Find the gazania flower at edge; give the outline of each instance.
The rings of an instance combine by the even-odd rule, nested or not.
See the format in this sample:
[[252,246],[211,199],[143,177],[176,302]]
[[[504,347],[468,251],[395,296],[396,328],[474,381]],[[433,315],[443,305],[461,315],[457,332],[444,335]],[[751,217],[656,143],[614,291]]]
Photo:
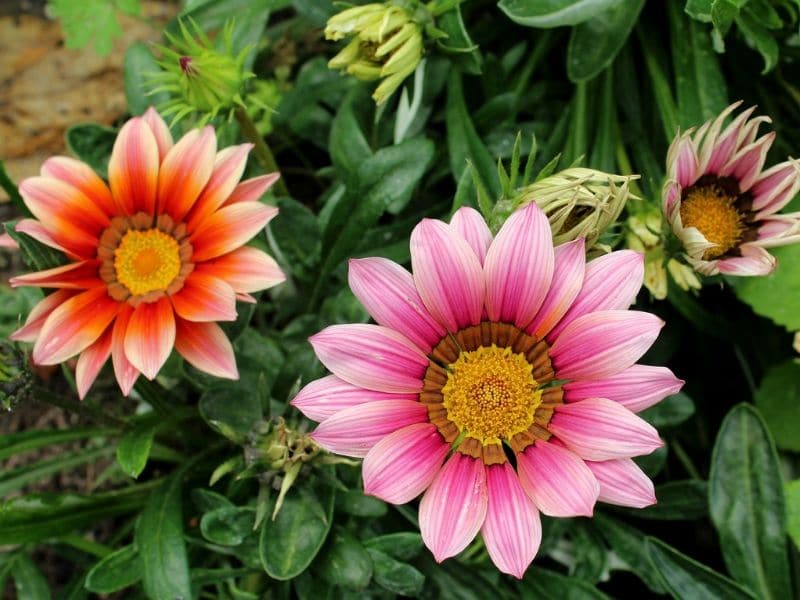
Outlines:
[[16,229],[64,253],[70,261],[66,266],[12,278],[11,285],[56,288],[32,310],[24,326],[11,335],[14,340],[34,342],[32,358],[37,364],[57,364],[79,353],[76,375],[79,396],[84,396],[110,356],[122,392],[128,395],[140,373],[153,380],[174,348],[192,365],[215,376],[238,378],[232,346],[217,322],[236,320],[236,300],[255,302],[250,294],[284,281],[284,276],[273,259],[259,249],[243,246],[277,214],[277,210],[258,201],[280,175],[274,173],[240,182],[251,145],[245,144],[218,151],[213,127],[190,131],[175,144],[163,119],[151,108],[141,117],[132,118],[119,130],[108,167],[110,188],[86,164],[68,157],[53,157],[44,162],[40,176],[29,178],[20,183],[20,193],[36,219],[21,219]]
[[555,517],[592,516],[596,500],[638,508],[655,502],[652,483],[630,458],[649,453],[663,444],[654,428],[634,414],[680,389],[683,383],[666,368],[634,364],[655,340],[663,323],[651,314],[628,310],[643,282],[643,256],[631,251],[615,252],[586,263],[582,238],[553,248],[551,231],[544,213],[533,203],[512,214],[494,239],[482,217],[473,209],[461,208],[449,224],[426,218],[411,235],[412,274],[388,259],[370,258],[350,261],[350,287],[378,324],[333,325],[310,339],[318,358],[333,374],[307,385],[291,403],[310,418],[321,422],[311,436],[329,452],[364,458],[363,473],[365,492],[398,505],[421,495],[420,526],[423,540],[438,562],[457,554],[480,532],[491,558],[500,570],[521,578],[536,554],[541,538],[540,512]]
[[775,137],[774,131],[757,138],[759,124],[771,121],[765,116],[751,118],[755,106],[740,114],[723,130],[723,122],[740,105],[741,101],[728,107],[716,119],[676,137],[669,150],[667,158],[668,179],[663,190],[663,209],[675,235],[681,240],[689,263],[700,273],[706,275],[724,274],[749,276],[766,275],[775,269],[777,260],[765,249],[800,242],[800,213],[777,214],[800,190],[800,163],[792,158],[763,171],[766,155]]

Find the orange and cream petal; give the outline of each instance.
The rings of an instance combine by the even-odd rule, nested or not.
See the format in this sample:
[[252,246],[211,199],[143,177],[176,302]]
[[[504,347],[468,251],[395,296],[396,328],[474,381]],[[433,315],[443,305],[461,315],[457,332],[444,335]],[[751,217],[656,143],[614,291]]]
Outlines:
[[222,329],[216,323],[207,323],[191,322],[177,317],[175,348],[184,359],[198,369],[205,372],[218,377],[235,380],[239,378],[236,366],[233,347]]
[[82,351],[78,359],[76,367],[76,382],[79,398],[83,399],[86,395],[89,389],[96,379],[102,368],[111,354],[112,347],[113,331],[113,325],[109,325],[99,339]]
[[13,277],[9,281],[12,287],[32,286],[46,288],[77,289],[87,289],[104,285],[98,276],[99,260],[86,260],[80,262],[72,263],[46,270]]
[[224,255],[196,265],[195,272],[214,275],[224,280],[238,293],[251,293],[272,287],[284,281],[286,277],[274,259],[264,252],[256,248],[245,246]]
[[231,321],[236,320],[236,293],[233,288],[221,278],[205,273],[199,273],[195,271],[188,276],[182,288],[170,297],[174,308],[177,315],[186,320],[196,322]]
[[112,334],[112,362],[116,379],[125,397],[129,395],[140,373],[130,362],[125,354],[124,345],[125,338],[129,323],[134,311],[133,307],[125,302],[121,307],[118,315],[114,323]]
[[110,190],[104,181],[87,164],[73,158],[61,156],[57,156],[46,159],[41,168],[41,176],[57,179],[67,183],[77,189],[88,198],[107,215],[112,216],[116,214],[116,208]]
[[152,303],[141,303],[134,310],[126,329],[124,341],[124,351],[127,358],[134,367],[150,380],[154,379],[166,361],[175,343],[176,333],[175,316],[169,298],[163,297]]
[[264,194],[271,188],[280,177],[280,173],[276,172],[245,180],[237,185],[224,204],[228,205],[243,202],[254,202],[259,201]]
[[73,260],[82,260],[82,257],[68,250],[59,244],[39,221],[29,218],[25,218],[17,222],[14,228],[17,232],[23,233],[42,243],[63,253],[69,258]]
[[191,236],[190,240],[194,250],[192,261],[201,262],[222,256],[240,247],[260,232],[277,213],[279,209],[256,202],[242,202],[232,205],[223,207],[208,217]]
[[151,127],[139,116],[128,121],[121,129],[113,147],[108,169],[110,187],[119,212],[126,215],[132,215],[140,211],[155,214],[159,174],[159,147]]
[[73,296],[54,309],[45,320],[33,349],[33,361],[38,364],[57,364],[79,353],[98,339],[117,314],[120,304],[109,297],[104,287],[97,287]]
[[150,105],[141,118],[150,128],[156,141],[159,153],[159,160],[163,161],[165,157],[173,145],[173,139],[169,128],[164,120],[154,108]]
[[240,180],[246,166],[248,155],[253,146],[252,144],[243,144],[226,148],[217,153],[211,175],[207,184],[203,189],[188,215],[187,224],[189,232],[194,231],[203,220],[223,205],[235,189]]
[[60,289],[46,296],[33,307],[28,316],[23,326],[12,333],[9,337],[12,341],[27,342],[35,342],[48,316],[59,306],[77,294],[74,290]]
[[212,127],[207,126],[200,130],[193,130],[184,135],[169,151],[161,164],[158,176],[158,212],[168,214],[178,222],[188,213],[209,181],[213,171],[217,145],[215,133]]

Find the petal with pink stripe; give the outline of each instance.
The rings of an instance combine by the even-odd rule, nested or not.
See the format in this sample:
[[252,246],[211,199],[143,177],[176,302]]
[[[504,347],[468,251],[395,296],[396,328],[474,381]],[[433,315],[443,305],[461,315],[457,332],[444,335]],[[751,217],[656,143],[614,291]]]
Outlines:
[[176,322],[176,329],[175,348],[184,359],[198,369],[217,377],[234,380],[239,378],[233,347],[221,327],[215,323],[192,322],[177,317]]
[[255,292],[272,287],[284,281],[286,277],[273,258],[261,250],[247,245],[217,258],[195,265],[195,271],[219,277],[229,284],[238,293],[248,293]]
[[661,401],[666,397],[677,393],[684,386],[684,381],[675,377],[671,370],[664,367],[635,364],[614,375],[598,379],[573,381],[564,385],[565,398],[569,403],[589,398],[606,398],[618,402],[633,412],[639,412]]
[[158,183],[160,158],[158,144],[149,125],[139,116],[128,121],[121,129],[115,141],[108,167],[108,175],[111,192],[119,211],[129,216],[141,210],[154,215]]
[[242,144],[226,148],[217,153],[210,179],[203,189],[188,215],[188,231],[192,231],[209,215],[219,208],[229,197],[239,182],[246,166],[248,155],[253,146],[252,144]]
[[46,296],[36,304],[30,312],[23,326],[12,333],[9,337],[9,340],[23,342],[35,342],[48,316],[59,306],[78,293],[74,291],[61,289],[54,292]]
[[161,164],[158,180],[158,212],[169,214],[177,221],[181,221],[197,200],[201,192],[209,181],[213,170],[216,151],[216,137],[212,127],[207,126],[200,130],[191,130],[180,139],[169,151]]
[[124,343],[124,351],[127,358],[134,367],[149,379],[154,379],[167,359],[175,343],[176,331],[175,318],[172,306],[168,297],[163,297],[155,302],[139,304],[134,310],[126,329]]
[[125,355],[124,344],[128,324],[133,313],[133,308],[126,303],[121,306],[120,311],[114,323],[112,335],[112,363],[117,381],[124,396],[129,395],[140,373],[130,362]]
[[165,157],[173,145],[173,139],[169,128],[164,120],[154,108],[150,106],[141,117],[150,128],[153,134],[157,144],[159,152],[159,160],[163,161]]
[[478,211],[470,207],[460,207],[453,215],[450,221],[450,226],[453,230],[464,238],[475,253],[481,264],[483,264],[485,259],[486,253],[492,242],[493,237],[485,221]]
[[99,339],[82,351],[77,361],[75,379],[79,398],[83,399],[94,382],[111,353],[112,343],[112,336],[113,326],[109,326]]
[[182,288],[170,297],[173,306],[178,316],[189,321],[199,322],[232,321],[236,319],[236,295],[234,289],[223,280],[207,273],[194,271],[187,277]]
[[599,482],[600,488],[599,500],[607,503],[638,508],[642,508],[657,503],[652,480],[629,458],[618,459],[599,462],[587,461],[586,464]]

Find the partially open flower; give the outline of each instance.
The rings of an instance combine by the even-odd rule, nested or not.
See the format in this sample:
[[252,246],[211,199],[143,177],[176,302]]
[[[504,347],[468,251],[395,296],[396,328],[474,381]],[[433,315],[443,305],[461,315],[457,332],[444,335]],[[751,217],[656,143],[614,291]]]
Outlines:
[[423,56],[423,36],[422,27],[412,19],[411,11],[388,2],[369,4],[348,9],[330,18],[325,29],[325,38],[336,41],[352,35],[352,39],[329,63],[330,68],[344,71],[363,81],[382,80],[372,96],[378,105],[384,103],[407,77],[415,70]]
[[68,157],[52,157],[42,165],[41,176],[28,178],[20,184],[20,193],[35,219],[21,219],[15,229],[65,253],[70,262],[64,266],[12,278],[11,286],[31,286],[56,289],[33,308],[24,326],[11,335],[13,340],[34,342],[32,357],[36,364],[58,364],[78,354],[76,379],[79,395],[83,397],[110,356],[121,391],[128,395],[140,373],[153,380],[174,348],[195,367],[216,376],[238,379],[233,347],[216,321],[235,321],[237,300],[255,302],[250,294],[284,281],[284,276],[273,259],[259,249],[243,246],[277,214],[277,209],[258,201],[278,178],[277,172],[240,182],[251,146],[245,143],[218,151],[214,128],[192,129],[175,144],[163,119],[151,108],[141,117],[130,119],[119,131],[108,166],[109,186],[86,164]]
[[777,214],[800,189],[800,163],[792,158],[763,171],[766,155],[775,137],[774,131],[757,138],[759,124],[771,121],[765,116],[750,118],[754,107],[740,114],[723,130],[723,122],[742,102],[737,102],[726,109],[713,121],[706,122],[695,132],[691,130],[675,138],[668,152],[667,161],[668,178],[663,191],[663,210],[676,236],[681,240],[689,263],[703,275],[725,274],[732,275],[766,275],[776,268],[776,259],[765,249],[800,242],[800,213]]

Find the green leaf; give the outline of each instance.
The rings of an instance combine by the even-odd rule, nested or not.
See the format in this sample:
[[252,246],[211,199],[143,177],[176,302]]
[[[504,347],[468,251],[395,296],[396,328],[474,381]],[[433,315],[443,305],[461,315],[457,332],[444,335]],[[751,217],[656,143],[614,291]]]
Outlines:
[[236,442],[242,442],[255,423],[259,422],[263,418],[262,404],[258,394],[251,393],[243,394],[242,390],[230,386],[221,384],[206,391],[200,398],[198,406],[202,418],[213,428],[229,439]]
[[373,580],[380,586],[393,593],[412,597],[418,597],[423,588],[425,577],[420,571],[408,564],[398,561],[385,553],[372,548],[366,548],[373,565]]
[[12,181],[6,170],[4,162],[0,159],[0,187],[5,191],[15,208],[26,217],[32,217],[32,214],[25,204],[23,199],[19,192],[17,185]]
[[100,55],[107,55],[111,52],[113,40],[122,34],[122,30],[116,16],[117,8],[132,14],[139,14],[140,8],[138,0],[84,0],[79,2],[74,0],[49,0],[48,6],[53,15],[61,21],[61,25],[66,39],[66,47],[72,49],[83,48],[94,40],[94,51]]
[[388,508],[386,503],[374,497],[365,495],[359,490],[350,490],[341,494],[337,495],[337,508],[348,514],[364,517],[380,517],[386,514]]
[[639,416],[646,420],[657,429],[661,429],[667,427],[673,427],[684,422],[694,414],[695,410],[695,405],[691,398],[683,392],[678,393],[668,397],[657,404],[639,413]]
[[133,115],[142,115],[149,106],[161,104],[168,99],[168,95],[165,91],[151,95],[146,92],[150,86],[147,83],[150,75],[158,73],[160,69],[149,47],[142,42],[135,42],[126,49],[123,65],[124,87],[129,112]]
[[698,480],[685,480],[683,481],[672,481],[656,487],[655,491],[657,500],[656,504],[639,510],[635,513],[637,517],[661,520],[694,520],[704,517],[707,513],[707,482]]
[[769,370],[765,376],[755,394],[755,403],[766,423],[776,443],[779,448],[796,452],[800,452],[800,409],[800,365],[793,361],[787,361]]
[[537,567],[530,567],[526,573],[525,579],[517,584],[519,588],[529,595],[529,597],[545,600],[610,600],[608,596],[596,588],[590,582],[574,577],[570,577],[550,570]]
[[601,12],[573,28],[570,38],[567,54],[567,73],[572,82],[587,81],[593,78],[610,65],[627,39],[644,5],[644,0],[616,0]]
[[709,505],[710,515],[720,537],[720,546],[728,570],[736,580],[755,592],[759,598],[782,600],[791,596],[788,559],[786,552],[786,521],[784,493],[778,457],[766,426],[757,411],[751,405],[740,404],[730,411],[721,425],[712,455],[709,483]]
[[748,304],[758,314],[768,318],[791,331],[800,330],[800,245],[794,245],[770,249],[770,253],[776,257],[779,267],[769,276],[732,278],[728,280],[733,287],[738,298]]
[[140,554],[144,590],[149,597],[159,600],[171,600],[177,598],[188,599],[192,597],[186,548],[183,537],[182,504],[181,496],[183,471],[179,469],[154,490],[139,518],[135,532],[135,542]]
[[220,508],[204,514],[200,523],[201,532],[206,539],[213,543],[225,546],[236,546],[242,543],[246,537],[252,533],[255,520],[255,509],[248,507],[234,507]]
[[355,592],[364,589],[371,581],[373,565],[370,556],[362,544],[350,534],[342,529],[338,529],[331,537],[325,552],[321,556],[318,568],[319,575],[330,583]]
[[740,8],[739,6],[740,2],[728,0],[713,0],[711,7],[711,21],[721,36],[725,36],[729,30],[735,18],[739,13]]
[[438,46],[446,52],[450,53],[450,59],[464,71],[470,74],[477,75],[481,73],[481,56],[476,46],[469,35],[464,24],[459,4],[436,19],[436,26],[447,34],[446,38],[438,41]]
[[329,153],[334,166],[343,178],[354,175],[362,163],[373,155],[365,134],[366,126],[363,119],[373,111],[372,107],[374,103],[366,92],[366,88],[361,86],[351,89],[336,113],[331,125],[329,140]]
[[320,260],[320,228],[316,215],[304,205],[287,196],[278,199],[279,212],[270,226],[269,232],[274,238],[283,257],[290,267],[292,274],[302,280],[313,276],[313,268]]
[[800,549],[800,479],[785,484],[785,494],[787,513],[787,532],[794,542],[797,548]]
[[42,460],[12,469],[8,469],[0,474],[0,498],[33,482],[41,480],[48,476],[61,471],[67,471],[84,464],[92,462],[110,454],[114,449],[110,447],[99,447],[95,448],[81,449],[68,453],[63,453],[48,459]]
[[151,449],[156,428],[158,423],[149,419],[140,423],[133,429],[124,434],[117,445],[116,454],[117,461],[124,472],[135,479],[140,475],[146,465]]
[[617,0],[500,0],[498,6],[510,19],[519,24],[534,27],[547,28],[579,24],[591,18],[615,4]]
[[16,222],[6,222],[4,225],[6,231],[15,242],[19,245],[21,254],[26,265],[31,269],[37,271],[54,268],[63,265],[67,263],[66,257],[60,252],[44,244],[24,233],[18,232],[14,229]]
[[647,558],[645,551],[644,534],[640,531],[624,522],[601,513],[596,513],[594,519],[602,535],[618,557],[623,560],[632,571],[641,578],[644,583],[655,593],[663,594],[665,590],[658,572]]
[[764,61],[764,67],[761,74],[765,74],[772,70],[778,63],[779,49],[778,43],[771,32],[748,14],[744,13],[739,16],[736,20],[736,24],[750,46],[755,48],[761,55]]
[[420,534],[411,532],[401,532],[399,533],[387,534],[375,537],[365,542],[365,546],[369,549],[374,549],[389,555],[394,558],[400,560],[409,560],[415,557],[421,550],[423,546],[422,540]]
[[675,599],[691,598],[693,600],[751,600],[756,597],[736,583],[724,576],[715,572],[706,566],[683,554],[656,538],[648,537],[644,539],[646,555],[661,576],[663,584]]
[[79,159],[91,166],[99,176],[106,179],[108,163],[117,134],[117,130],[94,123],[72,125],[65,133],[65,142],[69,150]]
[[25,452],[52,445],[77,440],[104,437],[115,434],[113,430],[97,428],[75,428],[60,430],[30,430],[7,434],[0,437],[0,460]]
[[711,8],[714,0],[687,0],[684,9],[684,11],[694,19],[707,23],[711,21]]
[[318,486],[317,494],[308,484],[292,488],[286,496],[282,507],[275,520],[266,520],[261,531],[259,549],[262,565],[269,576],[275,579],[282,580],[292,579],[305,570],[320,550],[331,527],[335,494],[333,488],[326,486]]
[[493,200],[499,198],[502,191],[496,175],[495,161],[478,135],[466,106],[461,75],[457,70],[451,72],[448,84],[446,111],[447,138],[451,172],[455,181],[458,182],[467,166],[467,161],[472,163],[480,176],[481,182],[488,190]]
[[100,594],[110,594],[131,586],[140,580],[142,576],[140,559],[135,546],[130,545],[119,549],[100,560],[87,574],[85,582],[86,589],[92,592]]
[[13,569],[11,573],[14,579],[17,600],[46,600],[51,598],[50,590],[46,579],[34,562],[28,556],[19,554],[14,562]]

